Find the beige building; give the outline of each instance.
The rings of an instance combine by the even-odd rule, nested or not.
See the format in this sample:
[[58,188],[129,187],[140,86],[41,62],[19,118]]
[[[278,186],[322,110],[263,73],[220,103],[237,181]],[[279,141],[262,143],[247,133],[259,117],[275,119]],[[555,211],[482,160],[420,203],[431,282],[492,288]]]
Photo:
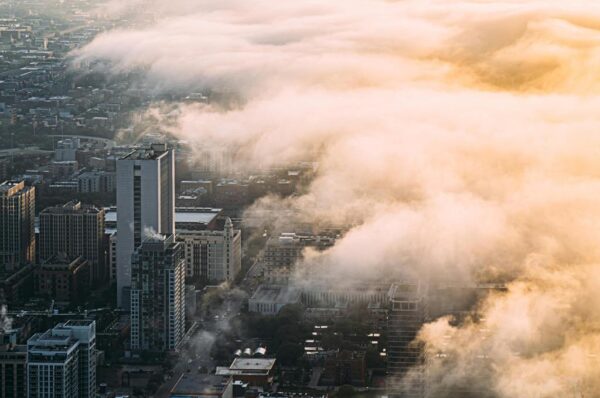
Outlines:
[[41,262],[45,262],[59,253],[63,253],[72,258],[81,256],[89,262],[91,282],[103,279],[107,276],[104,268],[106,253],[104,245],[104,210],[91,206],[82,205],[79,201],[71,201],[62,206],[46,208],[40,213],[39,258]]
[[234,280],[241,268],[241,231],[234,229],[230,218],[226,219],[222,230],[177,230],[177,239],[185,244],[186,270],[186,277],[188,281],[200,281],[216,283]]
[[336,238],[332,236],[308,235],[297,234],[292,232],[285,232],[276,237],[271,237],[267,242],[263,258],[263,263],[269,267],[293,267],[295,263],[303,258],[303,253],[305,248],[309,247],[320,251],[332,247],[335,243]]
[[22,180],[21,182],[5,182],[0,185],[0,266],[7,270],[12,270],[25,263],[33,263],[35,260],[35,250],[36,246],[34,225],[35,217],[35,188],[26,186]]

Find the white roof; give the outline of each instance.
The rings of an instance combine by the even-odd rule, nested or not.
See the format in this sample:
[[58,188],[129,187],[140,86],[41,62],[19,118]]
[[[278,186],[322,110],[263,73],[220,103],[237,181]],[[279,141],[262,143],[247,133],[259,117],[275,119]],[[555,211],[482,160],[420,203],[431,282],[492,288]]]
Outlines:
[[[175,223],[194,223],[207,224],[214,220],[217,216],[221,209],[215,209],[207,208],[203,211],[193,211],[182,209],[175,209]],[[117,222],[117,211],[113,208],[106,208],[105,211],[105,221],[115,223]]]
[[231,370],[268,370],[272,369],[275,363],[276,359],[264,358],[236,358],[233,362],[230,367]]

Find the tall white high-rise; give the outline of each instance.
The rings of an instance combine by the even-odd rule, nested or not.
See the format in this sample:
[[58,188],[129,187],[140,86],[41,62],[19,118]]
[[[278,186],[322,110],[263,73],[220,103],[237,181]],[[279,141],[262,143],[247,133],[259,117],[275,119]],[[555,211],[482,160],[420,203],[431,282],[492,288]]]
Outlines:
[[71,320],[43,333],[37,333],[30,338],[27,343],[27,397],[34,397],[94,398],[96,394],[96,355],[95,342],[96,338],[95,321],[89,320]]
[[117,304],[123,308],[129,308],[129,289],[131,285],[131,258],[136,248],[140,246],[145,237],[156,233],[169,235],[174,233],[174,205],[175,201],[174,180],[174,159],[173,152],[164,144],[154,144],[149,148],[137,149],[117,161],[117,300]]

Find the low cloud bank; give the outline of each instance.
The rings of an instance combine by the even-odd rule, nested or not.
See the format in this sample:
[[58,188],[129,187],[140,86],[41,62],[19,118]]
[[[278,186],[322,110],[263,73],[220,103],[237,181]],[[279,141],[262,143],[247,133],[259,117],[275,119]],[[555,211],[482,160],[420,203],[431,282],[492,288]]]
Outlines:
[[[73,55],[76,62],[104,59],[113,72],[142,69],[148,84],[159,92],[205,91],[236,99],[231,102],[178,106],[176,119],[166,126],[171,132],[197,146],[227,147],[234,152],[239,167],[268,167],[301,160],[318,160],[320,171],[305,195],[285,200],[267,198],[256,203],[251,212],[271,207],[293,209],[304,219],[353,226],[332,250],[310,256],[310,263],[325,266],[342,280],[398,268],[418,275],[440,274],[466,281],[508,281],[508,291],[492,295],[479,305],[480,319],[457,326],[442,318],[426,326],[420,335],[433,357],[443,351],[445,359],[431,369],[435,392],[471,379],[502,397],[565,397],[580,393],[600,395],[600,368],[597,363],[600,288],[600,205],[600,6],[588,1],[330,1],[176,1],[170,2],[168,11],[160,2],[145,2],[145,10],[157,13],[156,23],[143,28],[107,32]],[[482,358],[489,358],[494,367],[479,366]]]

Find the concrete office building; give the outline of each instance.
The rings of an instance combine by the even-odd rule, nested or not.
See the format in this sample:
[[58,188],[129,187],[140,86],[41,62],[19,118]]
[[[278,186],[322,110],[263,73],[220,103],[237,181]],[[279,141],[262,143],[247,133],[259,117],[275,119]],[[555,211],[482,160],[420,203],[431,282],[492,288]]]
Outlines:
[[387,283],[354,283],[348,286],[332,284],[331,281],[325,283],[321,280],[311,280],[310,283],[306,283],[302,286],[301,301],[308,308],[322,308],[335,307],[344,308],[350,305],[357,304],[369,305],[378,304],[386,305],[388,300],[388,296],[391,284]]
[[414,398],[425,398],[425,357],[422,345],[414,341],[418,333],[425,321],[427,312],[426,303],[426,295],[422,286],[417,282],[396,283],[391,286],[388,295],[390,302],[387,331],[388,336],[387,359],[387,388],[389,397]]
[[98,171],[91,171],[83,173],[78,176],[78,192],[83,193],[103,193],[114,192],[116,188],[116,176],[114,172]]
[[175,242],[174,235],[157,235],[144,241],[134,254],[132,261],[131,307],[131,350],[136,351],[151,351],[162,352],[175,350],[181,342],[185,331],[185,261],[182,243]]
[[297,234],[293,232],[282,232],[279,236],[269,238],[266,245],[263,257],[263,263],[269,267],[289,267],[294,266],[296,262],[302,259],[304,249],[309,247],[320,251],[325,250],[331,247],[336,243],[336,236],[320,235],[313,235]]
[[75,161],[76,159],[77,150],[80,148],[81,142],[79,138],[73,137],[75,138],[68,138],[58,141],[55,148],[54,153],[54,161]]
[[301,292],[297,288],[286,285],[260,285],[248,301],[248,311],[258,313],[265,315],[276,315],[285,306],[289,304],[295,304],[300,303]]
[[39,259],[43,263],[60,253],[65,254],[69,257],[74,258],[81,256],[89,262],[90,268],[90,283],[106,278],[105,264],[106,250],[104,246],[104,210],[91,206],[83,205],[77,201],[71,201],[62,206],[50,207],[43,210],[39,217],[40,230],[39,239]]
[[196,163],[193,168],[196,175],[202,178],[212,178],[229,175],[233,169],[233,153],[226,148],[216,148],[212,146],[208,148],[198,148],[199,156],[196,157]]
[[26,187],[22,180],[21,182],[5,182],[0,184],[0,266],[7,270],[13,270],[26,263],[33,263],[35,260],[35,250],[36,246],[34,225],[35,217],[35,187]]
[[140,246],[145,235],[156,233],[170,235],[174,233],[174,205],[175,201],[174,186],[174,159],[173,152],[164,144],[155,144],[145,149],[137,149],[117,161],[117,228],[118,232],[117,247],[117,303],[123,308],[129,308],[128,293],[131,283],[131,258],[136,248]]
[[58,397],[71,398],[94,398],[96,391],[96,352],[95,345],[96,337],[95,322],[88,320],[71,320],[43,333],[37,333],[30,338],[27,343],[27,397],[32,398]]
[[186,276],[188,281],[200,281],[214,283],[220,283],[226,281],[233,281],[241,269],[241,231],[234,229],[230,218],[226,218],[222,230],[202,230],[198,231],[186,230],[178,230],[177,239],[185,244]]
[[51,176],[56,179],[66,179],[71,177],[75,175],[80,169],[78,161],[53,161],[48,164],[48,168]]

